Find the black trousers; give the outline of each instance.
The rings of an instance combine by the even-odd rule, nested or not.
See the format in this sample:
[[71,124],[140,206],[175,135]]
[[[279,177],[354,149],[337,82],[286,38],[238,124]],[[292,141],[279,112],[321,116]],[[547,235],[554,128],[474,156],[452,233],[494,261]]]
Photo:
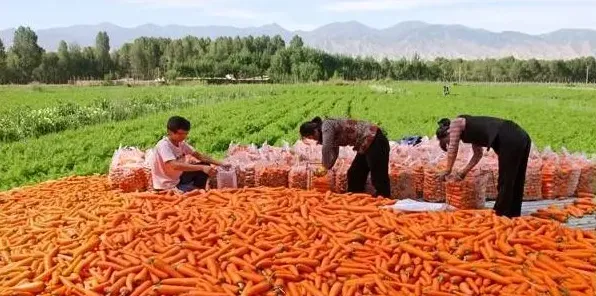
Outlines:
[[370,171],[372,182],[376,192],[375,196],[390,197],[390,181],[388,172],[389,160],[389,155],[390,149],[388,140],[383,132],[379,130],[367,151],[363,154],[357,154],[352,163],[347,173],[348,181],[348,192],[356,193],[360,193],[364,192],[367,179]]
[[[194,171],[192,172],[183,172],[180,178],[180,182],[177,187],[181,190],[186,192],[191,191],[195,189],[205,189],[209,178],[209,175],[201,171]],[[207,163],[197,163],[203,165],[207,165]]]
[[498,155],[499,168],[498,185],[498,194],[494,208],[498,216],[519,217],[521,214],[521,209],[524,192],[525,180],[527,165],[531,147],[531,140],[528,134],[520,127],[516,124],[508,121],[501,128],[493,144],[493,149]]

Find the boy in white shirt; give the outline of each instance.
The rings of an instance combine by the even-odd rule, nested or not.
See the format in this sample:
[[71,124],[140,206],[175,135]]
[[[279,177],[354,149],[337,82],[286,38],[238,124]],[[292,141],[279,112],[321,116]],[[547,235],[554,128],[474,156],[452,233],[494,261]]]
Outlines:
[[[155,190],[178,190],[185,192],[205,188],[209,177],[214,175],[216,171],[213,166],[228,166],[219,161],[212,158],[207,155],[197,152],[192,146],[185,142],[191,127],[190,122],[184,118],[179,116],[172,116],[167,123],[167,136],[158,142],[154,150],[154,154],[151,165],[153,186]],[[199,163],[188,163],[186,160],[186,155],[190,155],[201,161]]]

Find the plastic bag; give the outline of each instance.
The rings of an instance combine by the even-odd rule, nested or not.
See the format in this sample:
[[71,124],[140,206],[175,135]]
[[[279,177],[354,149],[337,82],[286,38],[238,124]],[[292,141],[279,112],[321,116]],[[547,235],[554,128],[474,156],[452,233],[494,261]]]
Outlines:
[[321,171],[322,163],[308,163],[307,168],[307,175],[308,173],[307,182],[307,186],[308,190],[314,190],[322,193],[326,193],[327,191],[331,191],[333,186],[334,180],[334,174],[333,170]]
[[543,151],[543,155],[542,157],[543,161],[542,170],[542,195],[544,199],[552,199],[556,198],[557,193],[555,188],[555,178],[560,174],[558,173],[559,167],[559,161],[558,156],[548,147]]
[[236,168],[226,169],[218,166],[216,179],[217,181],[217,189],[232,188],[238,188]]
[[448,180],[445,185],[446,203],[458,209],[481,209],[485,208],[485,192],[487,176],[482,170],[475,170],[467,174],[463,181]]
[[531,157],[528,162],[525,179],[524,192],[523,200],[527,201],[542,200],[542,159],[539,157]]
[[308,178],[307,167],[304,165],[296,165],[291,168],[288,175],[288,184],[289,188],[293,188],[307,190],[308,188]]
[[145,164],[144,153],[139,149],[135,147],[121,147],[114,152],[108,175],[108,180],[112,188],[117,188],[125,192],[144,191],[147,189],[149,176],[147,175],[147,171]]
[[559,163],[560,169],[556,172],[555,183],[556,193],[556,197],[569,197],[573,195],[576,191],[579,180],[581,173],[581,167],[577,165],[575,160],[564,148],[562,153],[559,159]]
[[325,175],[321,176],[312,175],[311,184],[310,189],[313,190],[317,191],[321,193],[326,193],[327,191],[331,191],[333,186],[333,171],[329,170]]
[[486,179],[485,194],[487,200],[495,200],[498,195],[498,164],[492,159],[488,159],[482,163],[481,168],[486,175],[487,181]]
[[413,199],[417,197],[415,176],[414,171],[407,162],[403,165],[392,164],[389,169],[389,174],[391,189],[391,197],[394,199]]
[[217,175],[213,175],[215,176],[210,176],[207,183],[206,188],[206,190],[217,189],[218,182],[217,179]]
[[152,149],[147,149],[145,153],[144,167],[146,175],[147,181],[147,189],[153,189],[152,170],[151,168],[154,161],[154,150]]
[[596,191],[596,162],[588,160],[584,155],[578,160],[581,172],[576,192],[576,195],[581,198],[584,197],[593,198]]
[[536,146],[532,145],[527,165],[525,178],[524,193],[523,200],[528,201],[541,200],[543,194],[542,190],[543,182],[543,163],[542,156]]
[[349,168],[349,164],[345,163],[346,162],[341,162],[340,164],[335,166],[334,169],[335,177],[334,188],[334,192],[341,193],[346,193],[348,188],[348,179],[347,175]]
[[424,180],[424,166],[423,162],[419,161],[417,161],[412,164],[412,169],[414,176],[414,185],[416,193],[416,197],[418,198],[422,198],[423,196]]
[[423,198],[424,200],[430,202],[445,202],[445,182],[440,179],[440,173],[444,171],[444,165],[440,164],[438,159],[428,163],[424,169],[424,175]]
[[381,208],[395,210],[397,211],[416,212],[444,211],[451,210],[454,208],[446,204],[438,203],[422,202],[410,199],[406,199],[402,200],[398,200],[394,205],[384,206]]
[[238,185],[239,188],[250,187],[255,187],[256,183],[255,178],[256,178],[255,167],[254,163],[241,163],[236,166],[237,181]]
[[280,165],[275,163],[267,162],[261,162],[255,166],[255,170],[256,174],[255,182],[257,187],[288,187],[288,178],[290,167],[286,165]]
[[233,142],[230,142],[230,143],[227,150],[226,155],[228,157],[234,156],[237,153],[245,150],[244,147],[240,146],[241,145]]

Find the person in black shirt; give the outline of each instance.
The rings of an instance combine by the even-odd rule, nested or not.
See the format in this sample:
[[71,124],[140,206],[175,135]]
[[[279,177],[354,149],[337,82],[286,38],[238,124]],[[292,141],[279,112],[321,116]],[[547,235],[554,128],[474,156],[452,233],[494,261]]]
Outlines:
[[526,170],[531,146],[531,140],[527,132],[514,122],[494,117],[461,115],[452,121],[448,119],[443,119],[438,122],[439,126],[436,132],[437,137],[443,150],[448,152],[447,169],[442,176],[450,175],[457,155],[460,140],[465,143],[472,144],[474,153],[473,157],[465,168],[456,174],[456,178],[463,179],[466,175],[482,158],[483,148],[493,149],[498,156],[499,167],[498,186],[498,196],[494,208],[498,216],[517,217],[521,215],[521,208],[524,190]]

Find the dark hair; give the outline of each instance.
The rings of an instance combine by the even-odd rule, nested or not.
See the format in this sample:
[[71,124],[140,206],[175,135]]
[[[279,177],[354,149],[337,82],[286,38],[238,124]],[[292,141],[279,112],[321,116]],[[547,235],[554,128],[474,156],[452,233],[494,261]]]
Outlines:
[[304,122],[300,127],[300,135],[303,137],[311,136],[315,134],[315,131],[319,130],[320,131],[322,124],[322,119],[318,116],[311,120],[312,121]]
[[[450,124],[450,120],[446,118],[443,118],[437,123],[439,126],[436,131],[436,135],[439,140],[443,139],[449,135],[448,131],[449,129]],[[440,146],[442,150],[446,152],[447,150],[447,142],[445,141],[440,141]]]
[[170,117],[167,123],[167,129],[172,132],[177,132],[178,130],[189,131],[191,127],[191,123],[186,119],[182,117],[178,116],[172,116],[174,117]]
[[448,136],[448,131],[450,124],[451,123],[449,119],[445,118],[444,118],[437,122],[438,126],[437,130],[436,131],[436,137],[439,139],[443,138],[447,136]]

